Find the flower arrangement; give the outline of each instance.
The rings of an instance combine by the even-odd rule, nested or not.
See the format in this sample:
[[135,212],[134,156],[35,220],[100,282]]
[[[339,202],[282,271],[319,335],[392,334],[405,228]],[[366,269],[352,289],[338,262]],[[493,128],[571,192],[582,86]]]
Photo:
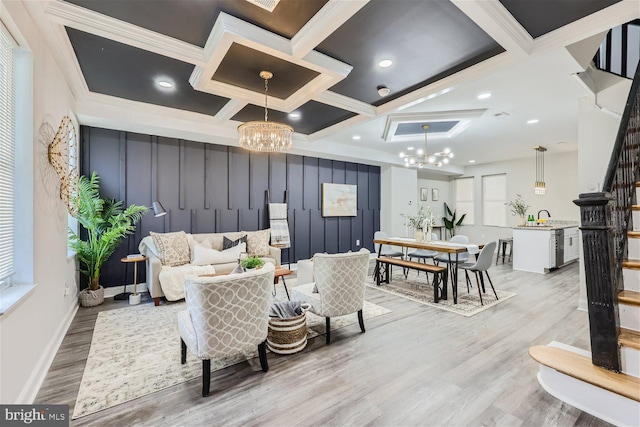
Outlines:
[[412,228],[416,230],[422,230],[426,229],[435,225],[435,219],[430,209],[428,208],[425,210],[424,206],[420,205],[417,215],[409,215],[401,214],[402,217],[406,219],[405,225]]
[[531,208],[525,201],[519,193],[516,198],[516,199],[509,202],[508,205],[511,209],[512,215],[516,216],[524,217],[526,214],[528,208]]

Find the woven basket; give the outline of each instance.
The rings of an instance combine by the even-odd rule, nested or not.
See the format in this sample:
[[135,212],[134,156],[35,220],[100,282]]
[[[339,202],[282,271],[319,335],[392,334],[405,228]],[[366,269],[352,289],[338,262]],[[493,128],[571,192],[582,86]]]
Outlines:
[[306,312],[309,308],[309,304],[303,304],[303,313],[298,316],[284,319],[278,318],[270,318],[268,330],[267,345],[272,352],[279,354],[292,354],[303,350],[307,344],[307,335]]
[[96,306],[102,304],[104,301],[104,289],[101,285],[97,290],[91,290],[88,288],[83,290],[79,293],[79,297],[81,306],[88,307]]

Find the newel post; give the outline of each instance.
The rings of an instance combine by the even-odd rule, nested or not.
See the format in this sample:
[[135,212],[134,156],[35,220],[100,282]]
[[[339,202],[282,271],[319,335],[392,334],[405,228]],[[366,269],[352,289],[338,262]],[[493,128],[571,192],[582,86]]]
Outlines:
[[616,258],[614,242],[614,232],[612,222],[612,198],[610,194],[605,192],[580,194],[574,203],[580,207],[584,259],[583,262],[585,270],[592,359],[593,364],[609,370],[620,371],[620,360],[618,342],[619,321],[617,295],[621,278],[621,267],[616,265]]

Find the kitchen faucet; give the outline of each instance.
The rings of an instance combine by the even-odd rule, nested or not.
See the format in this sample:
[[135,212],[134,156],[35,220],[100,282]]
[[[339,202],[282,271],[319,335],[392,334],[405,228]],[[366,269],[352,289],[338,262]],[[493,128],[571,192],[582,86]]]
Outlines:
[[539,221],[540,217],[540,213],[542,212],[546,212],[548,216],[549,219],[551,216],[548,210],[540,210],[539,212],[538,210],[537,218]]

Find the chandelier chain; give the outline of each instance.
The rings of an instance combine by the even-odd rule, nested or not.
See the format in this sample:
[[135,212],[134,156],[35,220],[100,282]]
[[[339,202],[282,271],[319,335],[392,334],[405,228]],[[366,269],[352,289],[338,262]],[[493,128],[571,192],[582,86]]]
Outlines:
[[268,90],[268,80],[269,79],[265,78],[265,118],[265,122],[269,121],[268,120],[268,98],[267,94]]

